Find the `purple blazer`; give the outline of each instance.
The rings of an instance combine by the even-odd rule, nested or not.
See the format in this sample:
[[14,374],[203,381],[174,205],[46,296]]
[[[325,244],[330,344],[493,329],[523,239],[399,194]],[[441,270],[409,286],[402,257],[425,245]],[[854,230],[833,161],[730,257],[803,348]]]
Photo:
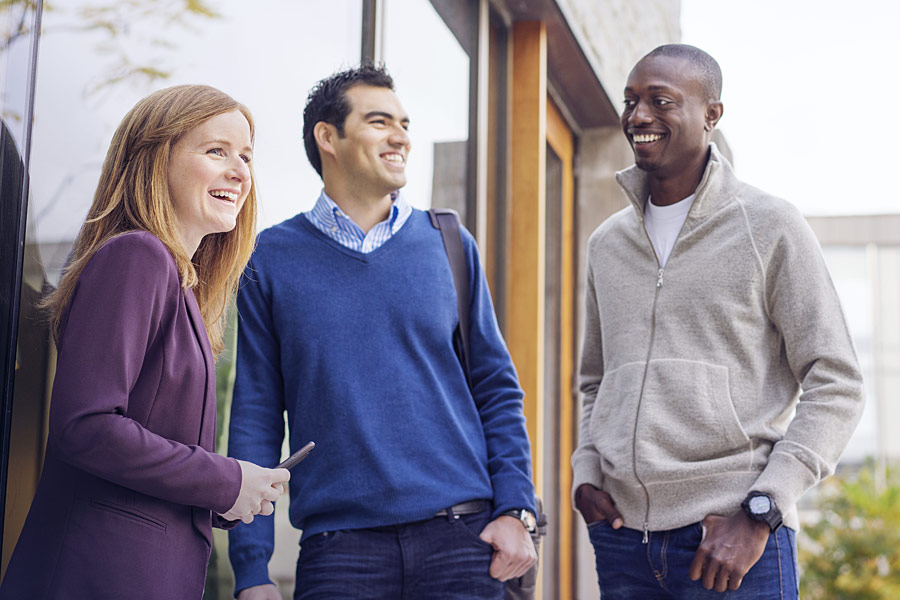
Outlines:
[[50,411],[49,434],[41,479],[21,535],[0,588],[0,599],[102,598],[199,599],[202,595],[211,545],[212,512],[227,512],[238,496],[242,475],[237,461],[214,453],[216,410],[214,362],[206,331],[193,291],[182,289],[174,259],[157,237],[139,230],[114,238],[97,252],[79,277],[62,324]]

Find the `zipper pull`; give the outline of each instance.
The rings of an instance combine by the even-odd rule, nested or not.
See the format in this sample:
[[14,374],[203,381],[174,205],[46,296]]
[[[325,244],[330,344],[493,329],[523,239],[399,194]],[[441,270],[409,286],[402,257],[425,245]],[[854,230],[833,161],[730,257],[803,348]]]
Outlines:
[[656,287],[658,288],[662,286],[663,284],[663,275],[664,269],[660,268],[658,272],[658,277]]
[[643,536],[642,543],[644,544],[648,544],[649,540],[649,527],[647,522],[646,520],[643,524]]

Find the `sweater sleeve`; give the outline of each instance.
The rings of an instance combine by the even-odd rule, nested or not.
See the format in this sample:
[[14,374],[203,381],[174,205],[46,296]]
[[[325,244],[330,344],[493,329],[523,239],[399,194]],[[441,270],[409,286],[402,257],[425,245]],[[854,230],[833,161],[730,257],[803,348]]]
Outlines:
[[601,327],[592,266],[589,253],[588,268],[585,292],[585,329],[579,378],[580,390],[583,396],[579,421],[578,444],[572,456],[573,478],[572,495],[574,503],[574,493],[582,484],[589,484],[599,489],[603,485],[602,462],[592,440],[590,425],[592,412],[604,371]]
[[461,229],[466,249],[470,290],[470,361],[472,393],[479,413],[487,445],[489,473],[493,490],[494,518],[506,510],[524,508],[535,511],[535,494],[531,469],[531,451],[523,411],[523,395],[511,357],[500,332],[486,279],[483,271],[474,239],[468,231]]
[[[129,402],[153,342],[157,339],[184,298],[174,261],[163,244],[149,234],[127,234],[111,240],[93,256],[80,275],[70,300],[61,334],[50,418],[48,441],[61,460],[113,483],[174,503],[203,507],[219,513],[229,510],[240,490],[240,466],[233,460],[208,451],[197,445],[188,445],[161,436],[128,416]],[[201,405],[205,398],[185,398],[176,401]]]
[[783,511],[793,507],[801,495],[823,478],[832,473],[860,418],[864,404],[862,375],[838,298],[814,234],[800,214],[792,208],[782,219],[781,233],[774,242],[766,266],[766,300],[772,321],[783,337],[787,361],[802,390],[796,408],[796,414],[781,439],[774,445],[766,467],[751,489],[770,494]]
[[[228,455],[264,466],[275,466],[279,461],[284,434],[284,404],[279,343],[274,328],[270,293],[263,283],[266,273],[254,266],[258,261],[247,266],[237,298],[238,328],[236,375],[230,417]],[[235,594],[245,588],[272,582],[268,574],[268,563],[274,549],[274,517],[270,516],[258,516],[249,524],[244,524],[229,530],[229,556],[235,576]]]

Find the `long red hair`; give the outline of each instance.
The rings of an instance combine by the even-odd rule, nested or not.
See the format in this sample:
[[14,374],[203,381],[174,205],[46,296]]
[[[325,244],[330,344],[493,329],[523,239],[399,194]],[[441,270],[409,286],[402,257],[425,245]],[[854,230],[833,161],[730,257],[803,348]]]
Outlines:
[[223,351],[224,315],[228,301],[235,292],[241,275],[250,257],[255,243],[257,203],[255,180],[238,217],[236,227],[229,232],[206,235],[192,258],[186,254],[179,240],[176,217],[168,189],[168,172],[171,149],[181,136],[212,117],[235,110],[240,111],[247,119],[253,140],[254,122],[248,109],[225,93],[205,85],[182,85],[159,90],[139,101],[123,119],[112,138],[91,207],[80,231],[58,287],[42,304],[50,310],[52,332],[58,340],[61,318],[83,269],[97,251],[113,237],[135,230],[148,231],[160,239],[174,257],[184,287],[194,289],[208,333],[213,351],[217,356]]

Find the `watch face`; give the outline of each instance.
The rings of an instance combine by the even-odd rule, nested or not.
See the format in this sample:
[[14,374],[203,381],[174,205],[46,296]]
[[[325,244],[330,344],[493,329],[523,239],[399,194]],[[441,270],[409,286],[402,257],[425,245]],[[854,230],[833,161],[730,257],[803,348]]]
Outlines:
[[756,496],[750,499],[749,504],[750,511],[754,514],[761,515],[768,513],[771,508],[771,503],[768,497],[764,496]]
[[522,511],[522,519],[523,523],[526,527],[526,529],[530,532],[534,531],[536,527],[536,520],[533,514],[529,511]]

